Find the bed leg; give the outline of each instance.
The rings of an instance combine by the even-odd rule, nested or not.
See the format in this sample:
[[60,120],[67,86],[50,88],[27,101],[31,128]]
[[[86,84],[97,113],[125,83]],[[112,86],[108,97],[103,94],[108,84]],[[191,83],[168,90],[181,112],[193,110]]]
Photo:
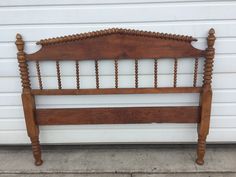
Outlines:
[[201,108],[201,117],[200,122],[198,125],[198,139],[197,152],[197,156],[196,163],[199,165],[203,165],[204,163],[204,157],[206,149],[206,139],[209,132],[210,119],[211,109],[212,92],[211,89],[205,89],[201,94],[201,102],[200,100]]
[[196,163],[199,165],[203,165],[204,163],[204,157],[206,149],[206,135],[205,137],[200,135],[198,135],[198,139],[197,152],[197,156]]
[[31,141],[33,154],[35,161],[35,165],[38,166],[42,164],[43,162],[41,159],[41,149],[39,141],[39,130],[36,119],[35,118],[35,105],[34,96],[29,92],[31,91],[24,91],[22,95],[23,108],[24,108],[25,119],[27,130],[28,136],[29,136]]
[[39,138],[38,136],[34,137],[30,137],[31,142],[32,146],[33,155],[35,160],[35,164],[36,166],[40,166],[43,162],[41,158],[41,149],[40,145]]

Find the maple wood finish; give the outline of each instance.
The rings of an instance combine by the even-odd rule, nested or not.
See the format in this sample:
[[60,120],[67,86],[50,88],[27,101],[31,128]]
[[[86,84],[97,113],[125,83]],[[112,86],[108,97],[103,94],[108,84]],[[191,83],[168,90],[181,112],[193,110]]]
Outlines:
[[[163,122],[170,123],[194,123],[199,122],[199,106],[193,107],[189,106],[187,107],[146,107],[114,108],[87,108],[53,109],[36,109],[36,115],[37,123],[40,125],[52,125],[75,124],[120,124],[141,123],[150,123],[154,122],[163,123]],[[178,115],[178,119],[176,119],[176,115]]]
[[87,95],[106,94],[142,94],[161,93],[200,93],[202,89],[201,87],[194,87],[196,88],[189,87],[179,87],[175,88],[167,87],[159,87],[158,89],[152,88],[121,88],[117,89],[113,88],[90,89],[77,89],[79,90],[73,89],[65,89],[61,90],[55,89],[45,89],[41,90],[37,89],[32,89],[32,92],[30,92],[34,95]]
[[[42,47],[39,51],[32,54],[26,54],[24,51],[24,42],[21,35],[17,33],[16,40],[16,44],[18,51],[17,55],[22,83],[22,99],[28,135],[32,143],[32,147],[36,165],[40,165],[44,162],[41,159],[41,151],[39,139],[39,130],[38,125],[87,124],[117,124],[140,123],[198,123],[198,137],[197,158],[196,163],[200,165],[204,163],[204,159],[206,140],[209,130],[212,94],[211,84],[214,54],[214,44],[215,40],[214,29],[210,29],[207,41],[208,47],[204,50],[200,50],[195,48],[190,44],[197,39],[187,36],[176,35],[134,30],[130,30],[114,28],[106,30],[42,40],[38,42]],[[79,108],[37,109],[34,100],[36,95],[84,95],[107,94],[149,94],[153,93],[200,93],[200,101],[199,106],[148,107],[133,107],[111,108]],[[193,58],[195,61],[193,68],[193,87],[178,87],[178,58]],[[119,88],[119,59],[134,59],[135,63],[134,72],[134,88]],[[173,69],[173,87],[158,87],[158,60],[163,58],[173,58],[174,62]],[[52,89],[44,89],[40,66],[40,62],[54,59],[56,71],[58,88]],[[87,89],[81,89],[79,64],[81,60],[94,60],[95,88]],[[100,70],[99,65],[100,60],[114,60],[114,88],[100,88],[99,75]],[[147,88],[139,88],[139,77],[140,59],[149,59],[153,58],[153,87]],[[72,89],[64,89],[61,77],[60,60],[75,61],[75,81],[76,88]],[[38,79],[39,89],[31,89],[28,66],[28,61],[35,62],[36,70]],[[203,82],[202,86],[197,86],[198,60],[203,57],[205,60]]]

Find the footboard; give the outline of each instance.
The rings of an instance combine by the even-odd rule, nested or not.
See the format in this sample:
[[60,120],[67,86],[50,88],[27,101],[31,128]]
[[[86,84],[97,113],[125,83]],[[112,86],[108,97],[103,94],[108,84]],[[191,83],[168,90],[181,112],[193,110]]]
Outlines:
[[[215,41],[214,30],[210,30],[207,40],[208,46],[206,50],[195,49],[190,43],[197,40],[193,37],[142,31],[121,29],[114,28],[106,30],[42,40],[36,43],[42,46],[40,50],[32,54],[26,54],[24,51],[24,42],[20,34],[17,34],[16,44],[18,49],[17,55],[22,83],[22,98],[28,134],[32,141],[34,156],[36,160],[36,165],[41,165],[42,163],[39,142],[39,132],[38,125],[54,125],[77,124],[118,124],[141,123],[198,123],[198,154],[197,163],[202,165],[205,151],[205,145],[206,137],[209,131],[212,92],[211,87],[211,83],[214,52],[213,46]],[[74,108],[40,109],[36,108],[34,100],[36,95],[86,95],[109,94],[153,94],[155,93],[199,93],[200,97],[200,101],[199,106],[148,107],[132,107],[110,108]],[[192,82],[187,86],[178,86],[178,61],[183,58],[194,61],[193,69]],[[120,86],[119,64],[120,60],[132,60],[134,61],[134,77],[132,83],[133,87],[124,87]],[[109,60],[114,62],[114,83],[113,87],[103,88],[100,85],[100,70],[99,63],[104,60]],[[90,60],[94,62],[94,66],[95,88],[84,88],[81,82],[80,69],[80,63],[86,60]],[[163,87],[159,85],[159,60],[173,59],[173,76],[171,86]],[[51,61],[55,62],[55,69],[57,77],[57,88],[45,88],[45,84],[41,72],[41,63]],[[70,61],[74,62],[75,77],[74,78],[75,88],[64,88],[63,82],[61,78],[61,61]],[[152,68],[150,68],[153,72],[153,83],[151,87],[141,87],[139,73],[141,66],[139,60],[152,60],[153,64]],[[28,62],[35,63],[38,82],[38,88],[32,88],[29,75]],[[199,59],[205,61],[203,73],[203,84],[197,84]]]

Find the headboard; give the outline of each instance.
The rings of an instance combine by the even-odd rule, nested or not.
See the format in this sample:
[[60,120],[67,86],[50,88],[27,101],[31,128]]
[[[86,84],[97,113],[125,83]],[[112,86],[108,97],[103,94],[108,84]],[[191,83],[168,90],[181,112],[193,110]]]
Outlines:
[[[212,91],[211,86],[214,52],[213,46],[215,41],[214,29],[210,29],[207,40],[208,47],[204,50],[194,48],[191,43],[198,40],[192,37],[180,35],[115,28],[110,29],[41,40],[37,44],[42,46],[40,50],[32,54],[26,54],[24,51],[24,42],[21,35],[17,33],[16,40],[16,45],[18,49],[17,55],[22,83],[22,98],[28,134],[31,139],[37,166],[41,164],[41,160],[38,137],[39,135],[38,125],[79,124],[107,124],[140,123],[166,122],[177,123],[198,123],[199,136],[197,164],[203,164],[203,158],[205,150],[205,142],[209,129]],[[199,106],[148,107],[96,108],[82,108],[40,109],[36,108],[34,100],[36,95],[84,95],[107,94],[149,94],[153,93],[200,93],[200,101]],[[170,58],[174,60],[173,73],[173,83],[171,87],[159,87],[158,82],[158,60]],[[192,82],[192,86],[186,87],[178,86],[178,62],[180,58],[185,58],[194,60]],[[119,61],[133,59],[135,63],[133,70],[134,72],[133,88],[124,88],[119,86]],[[80,62],[85,60],[90,60],[94,61],[94,68],[96,88],[81,88],[80,77]],[[114,86],[110,88],[100,88],[99,61],[111,59],[114,63]],[[41,67],[40,63],[44,61],[55,61],[55,65],[57,77],[57,88],[51,89],[44,89],[44,83],[41,76]],[[139,86],[139,67],[140,69],[139,60],[144,60],[148,59],[153,59],[153,86],[144,88]],[[74,61],[76,87],[71,89],[65,89],[61,80],[61,61]],[[39,89],[32,89],[29,75],[28,62],[35,62],[38,80]],[[198,61],[205,59],[203,74],[203,84],[197,87],[198,67]]]

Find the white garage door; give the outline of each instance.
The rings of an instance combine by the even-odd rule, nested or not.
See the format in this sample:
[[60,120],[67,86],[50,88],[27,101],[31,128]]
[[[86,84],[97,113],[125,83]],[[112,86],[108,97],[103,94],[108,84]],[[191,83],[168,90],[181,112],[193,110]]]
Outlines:
[[[25,127],[20,96],[21,86],[18,71],[16,56],[16,49],[14,43],[16,33],[21,33],[26,41],[26,51],[34,52],[38,50],[40,46],[35,46],[35,41],[45,38],[102,29],[109,27],[120,27],[190,35],[200,39],[194,46],[204,49],[206,45],[205,38],[210,27],[215,28],[217,37],[216,46],[216,52],[213,81],[213,91],[214,91],[210,133],[208,142],[236,142],[236,24],[236,1],[170,0],[113,0],[107,1],[83,0],[79,1],[73,0],[60,0],[56,1],[38,0],[33,1],[1,0],[0,5],[0,144],[24,144],[29,143]],[[137,125],[103,125],[61,126],[41,127],[40,138],[42,143],[151,143],[196,142],[196,126],[183,124],[139,124]],[[150,106],[165,105],[194,105],[198,103],[197,95],[126,95],[84,96],[38,97],[37,102],[37,107],[92,107],[115,106],[141,106],[146,105]],[[163,78],[163,84],[167,83],[172,76],[171,60],[165,60],[160,66],[159,71]],[[128,68],[133,68],[133,61],[125,61],[120,69],[125,82],[132,79],[134,72]],[[182,60],[179,65],[181,75],[186,77],[192,75],[192,62]],[[105,79],[110,77],[112,70],[112,63],[104,62],[100,67],[106,68],[102,74],[105,78],[101,81],[105,86],[109,81]],[[85,69],[93,66],[89,62],[85,62],[81,72],[84,78],[94,78],[94,69]],[[144,78],[150,76],[151,61],[143,61],[141,72]],[[55,68],[52,63],[42,68],[46,73],[45,77],[49,77],[53,80]],[[63,80],[70,76],[69,64],[62,67]],[[181,80],[180,76],[180,83],[185,84],[188,80]]]

